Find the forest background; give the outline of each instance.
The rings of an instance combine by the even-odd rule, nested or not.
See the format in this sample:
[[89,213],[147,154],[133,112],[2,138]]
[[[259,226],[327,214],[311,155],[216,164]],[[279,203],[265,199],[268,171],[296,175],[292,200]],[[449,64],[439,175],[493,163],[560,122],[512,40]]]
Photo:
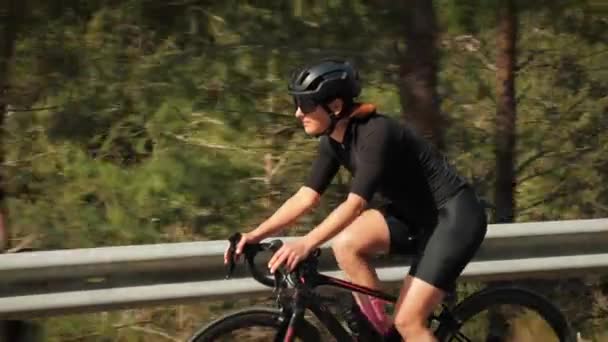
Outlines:
[[[180,0],[162,1],[140,0],[3,0],[0,5],[0,250],[10,252],[220,239],[258,224],[303,184],[318,141],[305,135],[293,116],[293,104],[285,89],[289,74],[296,66],[328,56],[348,57],[361,71],[364,89],[360,100],[375,103],[380,111],[412,124],[436,144],[479,193],[497,205],[492,222],[520,222],[608,217],[608,30],[608,5],[603,1],[438,0],[434,1],[344,0],[244,1]],[[198,325],[236,305],[232,303],[202,303],[40,319],[48,341],[153,341],[184,340]],[[554,281],[549,292],[578,331],[589,338],[608,339],[608,279],[600,277]],[[307,232],[338,204],[348,191],[349,175],[341,170],[317,210],[300,221],[293,235]]]

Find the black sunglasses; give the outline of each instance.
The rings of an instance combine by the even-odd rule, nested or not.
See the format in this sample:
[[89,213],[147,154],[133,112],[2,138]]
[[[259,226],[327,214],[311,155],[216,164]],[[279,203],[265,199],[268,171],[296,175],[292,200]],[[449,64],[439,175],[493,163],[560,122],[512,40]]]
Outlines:
[[301,111],[305,114],[307,114],[315,111],[317,106],[317,103],[313,100],[309,98],[304,97],[300,97],[294,96],[293,98],[296,111],[298,107],[299,107]]

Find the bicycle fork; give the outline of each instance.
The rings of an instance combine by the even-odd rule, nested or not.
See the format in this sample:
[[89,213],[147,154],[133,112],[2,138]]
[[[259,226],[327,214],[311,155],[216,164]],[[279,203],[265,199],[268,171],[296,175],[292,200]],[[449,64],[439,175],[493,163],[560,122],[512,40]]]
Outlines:
[[295,334],[299,323],[304,319],[305,305],[303,298],[299,290],[296,290],[292,307],[283,306],[281,309],[284,313],[283,317],[285,318],[289,317],[289,319],[285,319],[278,334],[275,339],[275,342],[291,342],[295,340]]

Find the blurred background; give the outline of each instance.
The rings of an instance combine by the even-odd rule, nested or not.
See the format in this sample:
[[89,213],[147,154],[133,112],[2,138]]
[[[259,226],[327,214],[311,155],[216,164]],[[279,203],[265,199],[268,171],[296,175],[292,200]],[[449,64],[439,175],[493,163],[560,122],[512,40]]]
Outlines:
[[[359,67],[364,85],[361,101],[375,103],[381,112],[411,123],[437,145],[481,194],[497,206],[491,222],[520,222],[608,217],[608,4],[604,1],[426,0],[296,0],[292,1],[198,0],[1,0],[0,5],[0,205],[0,250],[11,252],[222,239],[260,223],[303,184],[318,141],[305,135],[293,116],[293,104],[285,89],[289,75],[298,65],[334,55],[352,60]],[[216,302],[39,319],[48,341],[181,341],[196,327],[239,303]],[[608,278],[554,280],[545,292],[558,302],[574,326],[587,338],[608,341]],[[346,196],[349,173],[340,171],[316,213],[306,216],[290,234],[304,234]]]

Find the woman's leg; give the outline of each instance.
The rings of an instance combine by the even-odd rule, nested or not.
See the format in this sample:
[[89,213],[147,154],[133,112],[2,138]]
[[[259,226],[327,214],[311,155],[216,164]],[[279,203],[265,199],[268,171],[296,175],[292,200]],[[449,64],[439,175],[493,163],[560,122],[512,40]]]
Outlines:
[[408,275],[405,279],[395,308],[394,323],[396,328],[400,334],[407,341],[426,342],[437,341],[427,326],[427,319],[433,311],[436,306],[440,304],[445,295],[444,291],[420,279]]
[[374,209],[369,209],[364,212],[347,227],[336,236],[332,242],[332,248],[339,266],[346,274],[350,280],[357,284],[377,289],[380,288],[380,283],[376,273],[369,263],[368,258],[374,254],[379,253],[387,253],[390,247],[390,238],[387,224],[382,213]]
[[[336,258],[340,267],[354,283],[376,289],[380,289],[380,282],[374,269],[370,265],[368,260],[371,255],[378,253],[387,253],[390,247],[390,236],[384,217],[379,211],[371,209],[366,211],[355,220],[334,239],[332,246]],[[392,324],[390,317],[385,311],[385,301],[358,293],[352,293],[361,310],[376,329],[383,334],[387,332]]]
[[457,278],[479,248],[486,232],[486,223],[485,214],[471,188],[465,188],[449,200],[439,211],[438,222],[435,228],[431,231],[417,262],[411,269],[408,278],[412,278],[408,283],[407,279],[402,290],[396,307],[395,322],[396,328],[407,341],[436,341],[426,326],[428,317],[443,299],[446,292],[454,286]]

